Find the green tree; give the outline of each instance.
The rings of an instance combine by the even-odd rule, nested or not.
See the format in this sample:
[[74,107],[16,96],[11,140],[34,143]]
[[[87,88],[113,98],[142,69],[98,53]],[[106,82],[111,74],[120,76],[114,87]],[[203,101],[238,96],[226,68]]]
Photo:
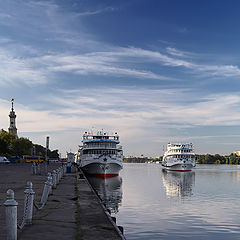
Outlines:
[[33,144],[32,143],[29,139],[21,137],[22,138],[15,139],[13,140],[12,147],[12,154],[15,155],[20,155],[18,156],[26,155],[30,155],[31,153],[32,148]]
[[6,155],[10,155],[12,150],[12,144],[15,139],[15,136],[13,134],[6,131],[2,129],[0,131],[0,154]]
[[59,158],[58,150],[52,150],[54,151],[50,151],[49,156],[48,154],[49,158],[59,159],[57,158]]
[[41,156],[45,156],[46,150],[46,148],[38,144],[34,144],[35,150],[35,155]]
[[0,155],[2,155],[7,154],[9,146],[8,145],[6,141],[4,141],[1,137],[0,140]]

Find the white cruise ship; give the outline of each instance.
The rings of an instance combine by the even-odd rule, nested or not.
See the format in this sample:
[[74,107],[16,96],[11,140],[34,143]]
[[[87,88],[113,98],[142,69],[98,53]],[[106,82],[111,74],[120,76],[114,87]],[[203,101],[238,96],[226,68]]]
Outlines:
[[91,175],[105,178],[110,177],[118,176],[119,172],[122,168],[123,154],[122,147],[118,145],[120,143],[118,133],[108,135],[108,133],[101,131],[95,133],[85,132],[83,136],[83,145],[80,149],[79,158],[79,164],[84,172]]
[[186,144],[177,144],[169,143],[167,146],[167,151],[164,153],[163,158],[162,165],[165,169],[175,171],[191,171],[192,168],[195,167],[195,155],[193,151],[193,147],[192,143]]

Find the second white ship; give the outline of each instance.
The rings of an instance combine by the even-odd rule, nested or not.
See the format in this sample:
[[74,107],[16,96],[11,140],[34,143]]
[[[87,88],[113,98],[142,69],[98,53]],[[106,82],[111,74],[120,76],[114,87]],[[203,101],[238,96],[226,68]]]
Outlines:
[[165,169],[175,171],[191,171],[192,168],[196,166],[195,159],[195,155],[193,151],[193,147],[192,143],[186,144],[178,144],[168,143],[167,147],[167,151],[164,153],[163,158],[162,165]]
[[85,132],[83,136],[83,145],[80,149],[79,158],[79,164],[83,171],[88,174],[104,178],[118,176],[119,172],[122,168],[123,154],[122,147],[118,145],[120,143],[118,133],[113,134],[109,134],[103,131],[99,131],[95,133]]

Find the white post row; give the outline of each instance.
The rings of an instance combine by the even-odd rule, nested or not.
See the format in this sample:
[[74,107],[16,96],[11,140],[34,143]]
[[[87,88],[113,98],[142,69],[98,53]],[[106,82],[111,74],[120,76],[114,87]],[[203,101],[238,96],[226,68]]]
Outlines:
[[49,189],[49,194],[52,194],[53,178],[52,175],[49,171],[48,175],[48,179],[51,184],[50,188]]
[[56,189],[57,179],[56,180],[57,175],[55,170],[53,170],[52,179],[53,177],[53,184],[52,188]]
[[15,201],[14,196],[14,191],[10,189],[7,192],[7,199],[4,204],[6,208],[6,217],[7,235],[7,240],[17,240],[17,209],[18,203]]
[[50,192],[50,189],[52,185],[50,177],[48,175],[47,181],[45,183],[42,196],[41,200],[41,204],[45,204],[47,200],[49,192]]
[[27,187],[25,191],[24,190],[25,195],[24,206],[24,217],[26,218],[25,220],[25,224],[30,224],[32,223],[33,207],[34,195],[35,193],[32,188],[32,182],[28,181],[30,182],[27,182]]

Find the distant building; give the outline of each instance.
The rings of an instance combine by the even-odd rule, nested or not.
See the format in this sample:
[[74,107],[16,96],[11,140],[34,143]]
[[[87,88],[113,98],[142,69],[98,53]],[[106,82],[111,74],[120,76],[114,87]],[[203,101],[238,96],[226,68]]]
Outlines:
[[13,106],[14,99],[12,98],[11,100],[12,104],[12,108],[9,115],[10,121],[10,125],[8,129],[9,133],[11,133],[15,135],[15,137],[19,137],[17,135],[16,120],[16,116]]
[[70,163],[74,163],[75,161],[75,154],[71,152],[67,152],[67,162]]

